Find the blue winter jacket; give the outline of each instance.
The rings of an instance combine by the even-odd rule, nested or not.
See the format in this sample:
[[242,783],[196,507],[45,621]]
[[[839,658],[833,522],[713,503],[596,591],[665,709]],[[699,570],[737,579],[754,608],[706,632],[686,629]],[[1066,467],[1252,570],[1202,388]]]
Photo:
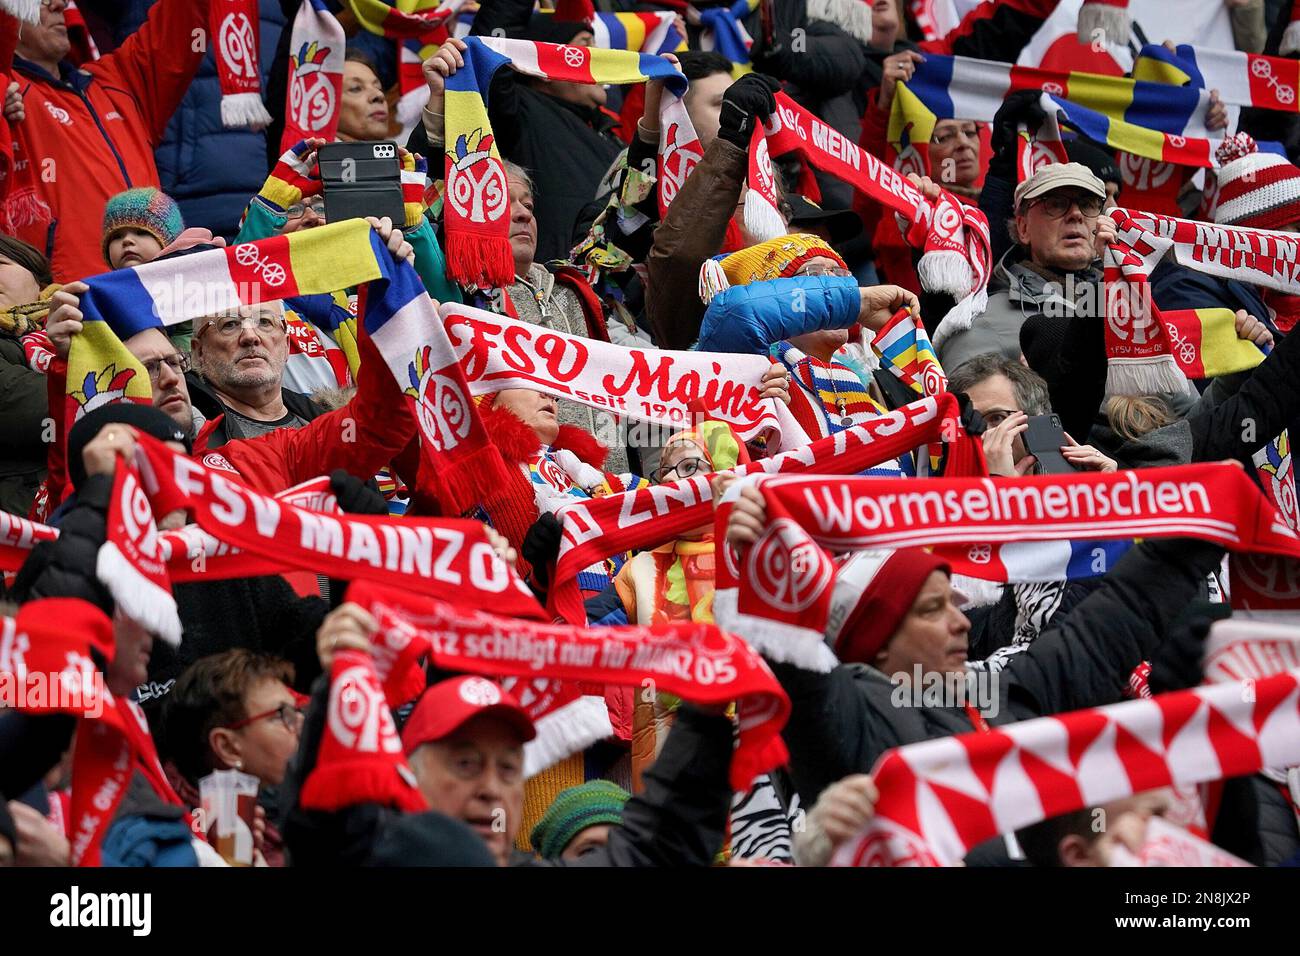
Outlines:
[[[240,217],[250,197],[258,192],[269,173],[265,133],[223,128],[220,115],[220,89],[212,53],[208,52],[155,154],[162,189],[178,201],[186,226],[203,226],[231,241],[238,229]],[[286,19],[277,0],[260,0],[260,42],[263,91]],[[118,41],[139,28],[155,0],[123,0],[115,33]]]
[[759,282],[732,287],[715,296],[706,310],[696,348],[701,351],[753,354],[766,354],[770,345],[805,333],[850,327],[857,322],[861,306],[861,298],[857,280],[852,277],[810,276]]

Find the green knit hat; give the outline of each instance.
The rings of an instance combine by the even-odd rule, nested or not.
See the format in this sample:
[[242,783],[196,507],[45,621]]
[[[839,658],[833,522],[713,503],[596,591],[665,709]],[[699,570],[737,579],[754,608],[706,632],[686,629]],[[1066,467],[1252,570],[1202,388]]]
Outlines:
[[630,797],[628,792],[613,782],[598,779],[561,791],[530,833],[530,843],[543,858],[556,859],[580,832],[592,826],[604,824],[621,825],[623,806]]
[[108,258],[108,246],[115,233],[124,228],[138,229],[153,235],[164,248],[175,240],[185,228],[181,212],[172,197],[154,187],[137,187],[118,193],[110,198],[105,208],[103,227],[102,251],[106,262]]

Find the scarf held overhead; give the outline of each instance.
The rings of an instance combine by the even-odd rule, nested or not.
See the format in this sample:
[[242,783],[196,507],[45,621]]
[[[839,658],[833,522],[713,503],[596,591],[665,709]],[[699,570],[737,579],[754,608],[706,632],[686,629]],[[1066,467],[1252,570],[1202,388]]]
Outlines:
[[765,663],[742,640],[705,623],[592,628],[522,622],[481,611],[457,610],[442,602],[413,599],[402,592],[354,585],[348,598],[367,608],[378,620],[385,646],[399,653],[395,660],[403,666],[389,671],[388,682],[401,683],[403,670],[426,652],[434,664],[446,669],[499,676],[552,677],[588,684],[640,687],[648,679],[670,694],[701,704],[737,703],[739,738],[732,764],[732,785],[738,792],[747,789],[755,776],[784,763],[787,755],[779,734],[789,714],[789,700]]
[[774,447],[785,449],[806,444],[808,438],[782,402],[760,399],[760,382],[772,363],[764,356],[632,348],[568,334],[458,304],[446,303],[440,309],[447,335],[472,392],[477,395],[513,388],[532,389],[624,417],[680,428],[692,426],[701,415],[730,423],[746,442],[770,433]]
[[344,31],[323,0],[304,0],[295,16],[292,27],[285,108],[285,124],[280,147],[281,154],[301,141],[316,137],[332,142],[336,136],[341,98],[345,41]]
[[243,127],[258,131],[269,125],[271,118],[261,99],[261,70],[259,60],[259,31],[260,19],[257,0],[210,0],[209,35],[216,40],[213,51],[221,92],[221,114],[223,125],[228,128]]
[[446,249],[449,275],[459,283],[487,288],[509,285],[515,274],[509,238],[509,193],[505,172],[489,119],[487,97],[493,75],[504,65],[537,79],[579,83],[625,84],[659,80],[666,85],[660,115],[660,206],[665,207],[703,153],[681,98],[686,92],[687,79],[661,57],[635,52],[486,37],[465,37],[464,66],[446,80],[445,103],[446,131],[445,192]]
[[[576,582],[578,573],[588,565],[625,551],[656,547],[713,521],[713,507],[709,476],[699,475],[692,478],[570,505],[556,512],[564,530],[549,599],[557,615],[574,624],[586,621]],[[920,445],[946,443],[949,470],[962,474],[985,474],[981,443],[970,438],[961,424],[957,398],[948,392],[907,404],[892,412],[791,451],[734,468],[738,475],[814,473],[821,475],[850,475],[894,458]]]
[[855,866],[935,866],[956,864],[977,843],[1051,817],[1161,787],[1198,783],[1249,774],[1271,766],[1287,766],[1300,762],[1300,671],[1290,671],[1245,684],[1233,682],[1023,722],[1011,726],[921,742],[886,752],[871,772],[880,795],[871,824],[835,856],[835,864]]

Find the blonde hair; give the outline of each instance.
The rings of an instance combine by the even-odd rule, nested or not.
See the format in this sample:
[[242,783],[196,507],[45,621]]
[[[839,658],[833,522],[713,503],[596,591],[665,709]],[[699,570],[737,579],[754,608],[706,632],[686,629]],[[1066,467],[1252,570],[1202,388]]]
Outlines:
[[1112,430],[1126,440],[1134,441],[1157,429],[1173,423],[1176,419],[1165,401],[1157,396],[1112,396],[1106,402],[1106,415]]

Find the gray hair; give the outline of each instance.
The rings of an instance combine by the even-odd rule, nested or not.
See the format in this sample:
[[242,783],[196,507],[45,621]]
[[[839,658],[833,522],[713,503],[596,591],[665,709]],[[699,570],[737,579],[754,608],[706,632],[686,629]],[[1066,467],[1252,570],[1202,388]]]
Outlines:
[[503,160],[503,164],[507,179],[515,179],[523,183],[528,189],[530,193],[536,194],[536,187],[534,181],[528,171],[523,167],[509,160]]
[[996,353],[987,353],[976,356],[960,365],[949,377],[948,386],[952,393],[965,392],[995,376],[1001,375],[1010,381],[1020,410],[1030,415],[1049,414],[1051,409],[1047,383],[1041,376],[1017,360],[1008,359]]

